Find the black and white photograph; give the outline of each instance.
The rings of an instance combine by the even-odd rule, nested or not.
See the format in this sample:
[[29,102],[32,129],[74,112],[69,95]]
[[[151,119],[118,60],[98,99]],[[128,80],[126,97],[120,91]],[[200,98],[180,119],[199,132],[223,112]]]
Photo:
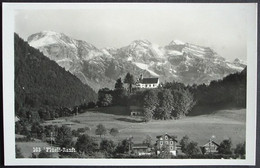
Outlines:
[[4,128],[5,164],[12,165],[155,165],[255,165],[256,145],[256,108],[257,46],[256,42],[257,20],[257,3],[251,3],[93,3],[3,3],[3,44]]

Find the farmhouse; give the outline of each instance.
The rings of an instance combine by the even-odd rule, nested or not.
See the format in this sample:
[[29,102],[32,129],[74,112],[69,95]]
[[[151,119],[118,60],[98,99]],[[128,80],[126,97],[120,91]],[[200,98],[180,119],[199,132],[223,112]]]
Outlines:
[[156,137],[157,138],[155,146],[156,146],[156,153],[159,154],[160,154],[160,153],[164,148],[168,148],[171,154],[175,156],[177,155],[177,143],[176,145],[177,141],[175,138],[176,137],[171,136],[166,133],[165,135],[161,135]]
[[159,85],[159,78],[143,78],[143,77],[141,74],[140,77],[135,85],[137,88],[157,88]]
[[129,106],[130,114],[132,116],[141,116],[143,113],[143,108],[138,106]]
[[133,143],[132,150],[134,154],[135,155],[142,156],[146,155],[150,155],[152,154],[151,151],[151,147],[150,149],[149,145],[145,144],[134,144]]
[[208,142],[204,145],[201,147],[205,149],[205,154],[217,153],[218,152],[217,149],[219,147],[219,143],[218,145],[215,141],[212,140],[208,140],[210,141]]

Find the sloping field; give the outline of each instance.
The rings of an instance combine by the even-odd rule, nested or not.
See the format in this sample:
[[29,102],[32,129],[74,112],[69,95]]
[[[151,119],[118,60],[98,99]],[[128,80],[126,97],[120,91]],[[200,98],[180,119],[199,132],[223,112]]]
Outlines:
[[152,121],[148,123],[143,123],[139,118],[135,118],[127,115],[125,107],[112,107],[108,108],[101,108],[90,110],[84,113],[74,117],[66,118],[61,118],[65,121],[61,123],[56,123],[52,121],[49,121],[44,124],[57,124],[59,125],[66,124],[73,129],[84,127],[88,127],[92,130],[85,132],[92,136],[96,136],[95,133],[96,126],[101,122],[107,129],[116,128],[121,132],[115,137],[113,137],[107,133],[106,138],[112,139],[117,141],[133,136],[133,142],[142,142],[146,135],[150,135],[152,138],[154,144],[157,136],[166,133],[177,136],[177,140],[180,140],[183,136],[188,135],[190,139],[199,143],[199,145],[202,145],[208,141],[210,137],[215,136],[215,141],[219,143],[226,138],[231,138],[234,146],[238,143],[244,142],[245,138],[246,120],[246,109],[234,110],[220,110],[211,112],[209,115],[203,115],[186,117],[178,120],[167,120],[165,121],[159,120]]

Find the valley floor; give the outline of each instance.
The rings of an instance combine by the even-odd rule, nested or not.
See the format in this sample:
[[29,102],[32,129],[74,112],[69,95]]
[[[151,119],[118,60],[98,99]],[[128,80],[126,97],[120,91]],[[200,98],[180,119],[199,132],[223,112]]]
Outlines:
[[116,128],[119,130],[119,134],[115,138],[108,133],[103,137],[117,141],[133,136],[133,143],[141,143],[147,135],[151,135],[154,144],[156,140],[156,136],[166,133],[177,136],[178,142],[183,136],[188,135],[190,139],[201,145],[205,144],[214,134],[215,138],[214,140],[218,143],[227,138],[231,138],[233,147],[237,144],[245,141],[246,120],[246,109],[232,110],[218,110],[213,112],[208,115],[191,116],[176,120],[154,120],[147,123],[141,122],[141,119],[132,117],[127,114],[125,107],[110,107],[106,108],[100,108],[92,109],[73,117],[60,118],[56,120],[49,121],[44,124],[52,124],[61,125],[65,124],[69,126],[73,129],[88,127],[91,129],[85,133],[100,138],[95,133],[96,126],[100,123],[104,125],[107,129]]

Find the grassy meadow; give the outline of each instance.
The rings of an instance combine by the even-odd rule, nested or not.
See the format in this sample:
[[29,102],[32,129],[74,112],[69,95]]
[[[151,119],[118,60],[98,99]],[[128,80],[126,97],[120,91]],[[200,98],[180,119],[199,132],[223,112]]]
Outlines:
[[177,136],[177,140],[180,140],[183,136],[188,135],[191,140],[198,142],[199,146],[205,144],[213,134],[215,137],[215,142],[220,143],[223,139],[232,138],[233,148],[237,144],[245,141],[246,117],[246,109],[214,110],[207,115],[190,116],[182,118],[178,120],[156,120],[146,123],[142,122],[140,118],[129,116],[128,110],[124,107],[107,107],[105,108],[98,108],[92,109],[73,117],[66,117],[55,120],[45,122],[44,125],[52,124],[55,125],[67,125],[73,129],[88,127],[91,129],[85,132],[92,136],[99,138],[95,133],[96,126],[100,123],[104,125],[107,129],[116,128],[119,130],[119,134],[115,137],[111,136],[108,131],[104,138],[110,139],[117,141],[133,136],[133,141],[136,143],[142,142],[148,134],[152,137],[153,143],[156,141],[156,136],[166,133]]

